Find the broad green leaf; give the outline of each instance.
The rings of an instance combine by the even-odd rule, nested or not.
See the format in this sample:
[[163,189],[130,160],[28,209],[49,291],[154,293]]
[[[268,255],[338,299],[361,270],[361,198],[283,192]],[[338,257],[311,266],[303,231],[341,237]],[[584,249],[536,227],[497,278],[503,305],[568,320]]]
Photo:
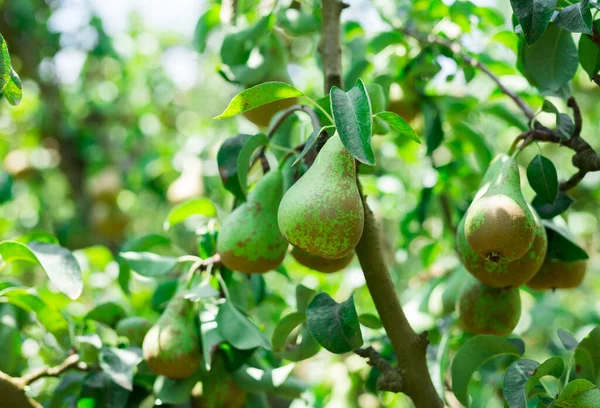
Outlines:
[[236,95],[232,100],[229,105],[223,113],[213,119],[219,120],[229,118],[269,103],[280,100],[302,96],[305,94],[291,85],[281,82],[267,82],[252,87],[245,90]]
[[529,183],[538,196],[545,201],[549,203],[553,203],[557,197],[558,193],[558,177],[556,169],[553,163],[547,158],[539,154],[532,159],[527,168],[527,176]]
[[296,307],[299,312],[305,313],[308,305],[317,293],[316,291],[307,287],[303,285],[298,285],[296,288]]
[[526,385],[529,379],[535,372],[537,368],[540,364],[536,361],[525,359],[519,359],[511,364],[505,373],[503,383],[503,394],[507,404],[511,408],[527,408],[527,398]]
[[575,360],[577,365],[580,369],[577,375],[580,377],[596,383],[600,374],[600,350],[597,345],[600,344],[600,326],[597,326],[581,341],[575,350]]
[[[138,251],[147,251],[157,246],[167,246],[171,244],[170,239],[162,235],[156,234],[149,234],[126,242],[122,247],[121,252]],[[118,279],[119,285],[126,295],[130,293],[129,287],[129,283],[131,272],[129,265],[121,256],[118,256],[119,274]]]
[[559,190],[557,197],[553,203],[549,203],[543,198],[535,196],[531,204],[542,219],[551,219],[561,214],[567,210],[574,201],[574,200],[563,191]]
[[110,375],[102,371],[92,371],[84,380],[82,389],[76,404],[77,408],[97,408],[101,407],[122,408],[126,408],[130,392],[113,381]]
[[14,241],[4,241],[0,243],[0,254],[5,262],[24,261],[39,264],[55,286],[63,293],[72,299],[77,299],[81,294],[83,287],[82,273],[80,267],[72,253],[65,248],[55,244],[51,244],[43,242],[31,242],[27,245]]
[[177,291],[178,286],[178,282],[176,279],[172,279],[160,283],[155,290],[152,296],[151,301],[151,305],[153,309],[160,312],[164,310],[169,300],[174,296]]
[[517,114],[513,111],[507,108],[507,106],[503,104],[495,104],[490,106],[483,109],[484,112],[491,114],[503,120],[508,124],[516,127],[520,130],[524,132],[529,130],[528,124],[523,118],[523,114]]
[[546,112],[555,114],[556,120],[557,129],[563,138],[568,139],[573,135],[574,129],[574,124],[570,116],[566,114],[560,113],[556,106],[546,99],[543,104],[542,110]]
[[558,356],[553,356],[538,366],[536,370],[533,374],[529,379],[526,385],[525,392],[529,396],[531,391],[541,378],[547,376],[551,376],[560,379],[563,374],[565,366],[564,362],[562,358]]
[[575,349],[578,345],[579,343],[571,333],[563,329],[557,329],[557,334],[562,344],[565,348],[565,349],[570,351]]
[[379,317],[376,316],[372,314],[362,314],[358,316],[360,324],[371,329],[377,330],[382,328],[383,326],[379,318]]
[[298,326],[306,321],[306,314],[298,312],[294,312],[283,317],[278,323],[274,331],[272,338],[273,352],[281,352],[286,344],[287,339],[291,332]]
[[4,88],[8,84],[10,80],[11,70],[11,61],[6,42],[3,36],[0,33],[0,93]]
[[247,190],[247,177],[252,154],[259,146],[265,146],[270,142],[264,134],[260,133],[249,138],[243,146],[237,159],[237,173],[239,184],[244,194]]
[[554,24],[550,24],[541,38],[534,44],[530,46],[522,44],[519,55],[520,66],[524,74],[532,84],[540,89],[543,93],[552,94],[557,94],[572,79],[576,72],[578,64],[577,48],[570,32],[561,29]]
[[571,32],[590,34],[592,33],[592,14],[589,5],[589,0],[582,0],[578,3],[572,4],[560,10],[555,18],[554,22],[558,27]]
[[41,242],[58,245],[59,243],[58,239],[53,235],[47,232],[43,231],[36,231],[26,234],[15,239],[14,240],[23,244],[28,244],[32,242]]
[[11,287],[0,291],[0,302],[7,302],[36,315],[37,320],[53,335],[61,346],[66,349],[70,347],[69,328],[69,324],[63,314],[46,303],[39,296],[35,290],[16,287]]
[[401,135],[402,137],[406,137],[420,144],[422,143],[419,138],[415,132],[409,124],[397,114],[392,112],[384,111],[384,112],[375,113],[374,117],[382,119]]
[[277,19],[277,23],[281,25],[287,32],[294,36],[301,36],[310,34],[316,32],[320,29],[320,21],[311,13],[304,12],[301,10],[296,9],[292,7],[283,7]]
[[227,341],[234,347],[241,350],[247,350],[260,347],[271,349],[271,345],[264,335],[253,322],[251,322],[232,302],[228,301],[220,305],[217,317],[217,322],[219,331],[223,338]]
[[295,362],[302,361],[312,357],[318,353],[322,348],[312,335],[305,322],[301,325],[295,342],[288,342],[283,350],[279,353],[283,359]]
[[163,256],[148,252],[123,252],[119,254],[128,264],[130,268],[140,275],[147,277],[158,277],[167,274],[179,263],[177,258]]
[[184,202],[172,208],[168,215],[164,225],[164,229],[167,230],[174,225],[184,221],[186,219],[191,216],[202,216],[208,218],[213,218],[217,216],[217,211],[215,205],[207,198],[201,197],[199,198],[194,198]]
[[308,328],[313,336],[321,346],[333,353],[340,354],[352,351],[360,347],[363,343],[361,331],[353,297],[342,303],[336,303],[327,293],[321,293],[314,297],[308,306],[306,311]]
[[371,145],[372,117],[371,104],[364,83],[359,79],[353,87],[347,92],[333,86],[330,93],[331,103],[331,109],[337,131],[346,149],[358,160],[366,164],[371,166],[375,164],[375,157]]
[[110,347],[103,347],[100,351],[99,359],[102,370],[118,385],[127,390],[132,391],[133,389],[133,378],[135,370],[138,364],[142,359],[141,350],[133,348],[131,349],[122,349]]
[[102,303],[96,306],[85,315],[84,320],[93,320],[98,321],[112,327],[120,320],[127,316],[127,312],[119,304],[112,302],[105,302],[107,303]]
[[192,288],[188,290],[184,293],[184,297],[194,302],[196,302],[202,299],[213,298],[219,296],[219,292],[210,284],[210,278],[207,278]]
[[458,351],[452,363],[451,371],[452,379],[452,389],[457,399],[465,406],[469,407],[468,385],[472,376],[477,369],[486,362],[498,356],[507,355],[516,359],[521,356],[520,350],[506,338],[498,336],[488,335],[478,335],[467,341]]
[[[590,78],[600,72],[600,49],[592,39],[587,35],[581,35],[578,48],[579,62]],[[595,29],[600,33],[600,20],[595,20],[594,25]]]
[[259,19],[257,23],[243,30],[227,34],[223,40],[221,47],[220,54],[222,62],[232,67],[238,65],[246,65],[251,52],[254,47],[259,41],[272,27],[275,20],[273,14],[269,14]]
[[356,83],[363,74],[364,72],[371,64],[367,59],[363,58],[359,58],[351,62],[349,69],[345,71],[343,80],[344,88],[347,89],[352,87],[352,85]]
[[295,165],[303,159],[313,146],[317,140],[319,135],[323,132],[328,131],[335,129],[335,126],[324,126],[319,129],[315,129],[311,134],[305,143],[303,148],[299,155],[296,158],[292,164],[293,167]]
[[547,27],[550,22],[556,6],[556,0],[511,0],[510,2],[514,12],[523,30],[527,43],[531,45],[537,41],[544,33]]
[[23,92],[21,79],[11,66],[10,73],[10,78],[6,86],[2,89],[2,93],[6,98],[9,103],[14,106],[18,105],[22,98]]
[[578,245],[577,241],[568,230],[553,223],[543,219],[543,223],[546,229],[548,240],[548,256],[552,259],[557,259],[568,262],[588,259],[590,257],[582,247]]
[[211,30],[215,27],[220,24],[220,5],[213,5],[201,16],[195,28],[193,41],[196,48],[202,54],[205,50],[208,37]]
[[18,366],[23,357],[22,354],[20,330],[20,326],[18,320],[18,311],[14,305],[4,303],[0,305],[0,354],[2,357],[0,360],[0,370],[9,375],[13,375],[18,374]]
[[577,379],[567,384],[551,407],[554,408],[595,408],[600,407],[600,391],[596,386],[596,385],[584,379]]

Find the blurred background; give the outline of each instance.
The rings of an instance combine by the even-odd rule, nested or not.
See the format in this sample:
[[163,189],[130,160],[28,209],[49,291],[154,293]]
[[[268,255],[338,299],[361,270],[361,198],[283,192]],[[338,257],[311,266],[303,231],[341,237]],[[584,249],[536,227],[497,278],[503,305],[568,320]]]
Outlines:
[[[57,293],[42,273],[28,265],[12,264],[1,273],[33,287],[72,316],[82,316],[95,304],[111,300],[142,316],[158,316],[149,306],[155,283],[133,275],[131,296],[119,288],[116,254],[128,241],[149,233],[163,233],[163,222],[171,207],[192,197],[208,197],[218,206],[221,218],[230,211],[234,198],[222,188],[215,157],[220,145],[228,136],[265,130],[243,116],[219,122],[211,119],[224,110],[232,96],[243,89],[228,76],[219,52],[228,26],[213,28],[204,44],[198,42],[197,20],[214,4],[199,0],[89,0],[0,0],[0,31],[8,44],[13,66],[23,81],[24,97],[16,108],[0,100],[0,239],[7,239],[39,229],[55,234],[63,246],[75,251],[85,271],[84,296],[74,303]],[[517,36],[513,35],[508,1],[474,1],[488,11],[470,19],[458,10],[446,15],[453,2],[351,0],[344,14],[344,69],[356,68],[358,61],[365,61],[358,74],[367,82],[387,75],[393,79],[385,102],[410,122],[420,136],[431,133],[426,127],[439,125],[440,144],[434,153],[391,132],[373,139],[378,163],[374,169],[363,169],[362,182],[382,226],[387,259],[408,316],[416,331],[429,329],[435,346],[445,334],[458,332],[446,310],[452,307],[449,272],[459,270],[450,225],[457,223],[477,188],[486,160],[507,149],[526,123],[522,114],[481,73],[464,71],[452,58],[423,56],[418,43],[408,40],[379,52],[371,40],[390,27],[383,15],[400,22],[409,10],[415,16],[411,23],[420,32],[440,31],[451,37],[462,32],[461,41],[471,52],[480,53],[502,78],[539,111],[543,99],[515,69]],[[581,240],[592,257],[587,277],[581,289],[541,294],[522,291],[524,312],[516,332],[524,337],[533,358],[558,353],[557,327],[571,330],[580,337],[600,322],[598,234],[600,175],[590,173],[572,193],[576,201],[560,220]],[[318,384],[312,391],[312,403],[300,402],[293,406],[361,407],[406,406],[402,396],[386,395],[380,398],[362,391],[369,369],[362,358],[334,356],[323,350],[315,358],[299,364],[298,375]],[[375,312],[356,259],[342,274],[323,275],[301,266],[288,256],[285,262],[291,281],[276,273],[267,274],[268,299],[252,311],[268,334],[293,301],[294,287],[298,283],[330,293],[336,300],[346,300],[353,292],[360,312]],[[294,85],[316,98],[322,97],[322,75],[316,59],[319,30],[297,33],[291,24],[274,27],[286,49],[285,71]],[[584,115],[583,137],[600,149],[600,90],[581,71],[572,84]],[[518,161],[524,166],[540,151],[554,160],[561,179],[574,174],[570,151],[554,146],[541,145],[528,148]],[[282,145],[297,146],[311,133],[310,122],[298,117],[277,134]],[[30,332],[20,351],[29,367],[46,362],[39,330]],[[411,77],[396,80],[412,60],[424,94],[411,94]],[[258,11],[259,2],[245,1],[237,23],[243,27]],[[191,247],[184,228],[168,231],[185,251]],[[477,379],[485,393],[499,379],[491,377]],[[539,120],[552,125],[553,115],[541,112]],[[378,338],[382,333],[366,329],[365,339]],[[563,101],[552,99],[562,112],[568,112]],[[525,196],[531,200],[534,192],[524,183]],[[435,99],[435,112],[424,103]],[[249,176],[260,178],[259,168]]]

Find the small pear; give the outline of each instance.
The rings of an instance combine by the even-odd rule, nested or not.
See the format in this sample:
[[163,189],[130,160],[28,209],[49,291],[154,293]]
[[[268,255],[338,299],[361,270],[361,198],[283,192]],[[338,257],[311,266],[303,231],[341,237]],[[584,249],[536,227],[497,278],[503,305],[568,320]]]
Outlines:
[[220,352],[214,354],[212,361],[210,373],[209,371],[202,380],[201,394],[197,389],[192,390],[191,408],[243,408],[247,406],[247,392],[243,390],[235,383],[232,372],[227,369],[224,358]]
[[585,276],[587,267],[587,260],[583,260],[567,262],[556,259],[552,259],[547,256],[539,271],[527,284],[530,288],[538,290],[557,289],[569,289],[578,287],[582,282]]
[[221,261],[227,268],[244,273],[263,273],[274,269],[281,265],[286,253],[288,244],[280,232],[277,223],[277,212],[283,193],[283,180],[282,173],[278,170],[271,170],[258,182],[253,190],[248,194],[247,201],[234,210],[225,220],[217,238],[217,251],[221,257]]
[[199,340],[195,324],[192,303],[181,295],[177,295],[169,303],[166,309],[157,322],[147,333],[143,342],[143,355],[150,370],[159,375],[163,375],[170,378],[177,379],[187,378],[197,371],[200,366],[202,357]]
[[521,300],[518,288],[493,288],[485,285],[473,278],[463,289],[459,297],[457,306],[460,323],[465,330],[478,334],[490,334],[502,336],[506,336],[512,332],[516,326],[520,318],[521,312]]
[[492,172],[488,171],[484,177],[486,182],[469,208],[465,216],[464,230],[468,244],[474,251],[485,259],[493,262],[508,263],[520,258],[529,250],[536,236],[535,220],[521,192],[519,170],[515,158],[503,155],[495,160],[500,160],[501,165],[495,164],[492,168]]
[[345,268],[352,260],[354,256],[354,252],[353,251],[341,258],[337,259],[329,259],[310,254],[298,248],[294,247],[291,252],[294,258],[301,264],[311,269],[325,273],[331,273],[339,271]]
[[514,261],[507,263],[501,263],[493,262],[485,259],[474,252],[467,242],[464,230],[464,226],[465,218],[462,219],[457,230],[456,246],[461,260],[466,269],[476,278],[486,285],[499,288],[506,287],[517,287],[522,285],[529,281],[539,270],[544,260],[547,249],[547,236],[546,231],[538,215],[528,204],[530,210],[534,216],[536,229],[535,228],[536,235],[533,243],[525,255]]
[[354,157],[346,150],[337,134],[328,140],[321,150],[312,166],[287,192],[282,199],[278,215],[279,227],[284,237],[294,246],[314,255],[329,259],[339,259],[351,253],[361,238],[364,224],[364,211],[356,180]]
[[142,317],[136,316],[131,317],[127,317],[118,321],[115,328],[118,335],[128,338],[132,346],[140,347],[143,343],[145,336],[152,326],[152,323],[148,320]]

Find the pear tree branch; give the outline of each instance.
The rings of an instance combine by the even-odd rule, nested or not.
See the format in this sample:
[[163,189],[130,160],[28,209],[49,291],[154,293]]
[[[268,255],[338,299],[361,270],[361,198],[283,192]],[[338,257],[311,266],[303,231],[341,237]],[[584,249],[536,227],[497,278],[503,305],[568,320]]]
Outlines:
[[63,362],[56,366],[51,367],[49,366],[44,366],[38,370],[18,378],[23,387],[27,386],[41,378],[48,377],[57,377],[70,369],[74,369],[80,371],[88,371],[89,367],[86,363],[82,362],[78,354],[71,354]]

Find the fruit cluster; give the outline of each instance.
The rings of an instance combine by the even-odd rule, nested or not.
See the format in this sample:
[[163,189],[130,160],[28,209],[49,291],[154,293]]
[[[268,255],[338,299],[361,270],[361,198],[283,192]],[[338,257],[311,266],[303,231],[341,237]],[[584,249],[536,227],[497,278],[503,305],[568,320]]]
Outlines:
[[521,312],[521,302],[518,287],[525,284],[535,290],[574,288],[581,283],[585,274],[587,261],[566,262],[553,258],[549,251],[546,230],[535,210],[525,200],[521,191],[518,165],[514,158],[501,153],[494,159],[484,176],[479,190],[458,227],[456,241],[457,250],[464,266],[475,278],[465,286],[460,295],[457,305],[460,322],[466,330],[479,334],[509,335],[518,323]]

